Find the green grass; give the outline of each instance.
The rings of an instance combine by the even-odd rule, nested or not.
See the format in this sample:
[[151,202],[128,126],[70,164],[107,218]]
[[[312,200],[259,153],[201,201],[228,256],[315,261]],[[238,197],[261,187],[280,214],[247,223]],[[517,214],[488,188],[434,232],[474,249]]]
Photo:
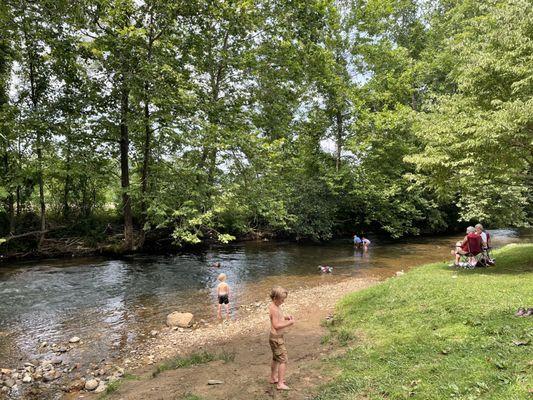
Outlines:
[[202,398],[196,395],[192,394],[188,394],[183,397],[179,399],[181,400],[202,400]]
[[235,355],[234,353],[229,353],[224,351],[218,354],[210,353],[206,351],[202,351],[204,352],[193,353],[187,357],[177,357],[173,359],[158,365],[152,374],[152,377],[156,377],[158,375],[162,372],[175,369],[189,367],[193,365],[203,364],[208,363],[212,361],[218,360],[222,360],[226,363],[234,361]]
[[104,393],[98,397],[101,400],[105,400],[110,395],[115,392],[121,387],[124,382],[134,380],[138,380],[139,378],[138,376],[131,374],[125,374],[122,378],[108,383],[107,387]]
[[[533,398],[528,392],[533,386],[533,317],[514,317],[518,307],[533,307],[533,244],[507,246],[494,254],[498,265],[487,269],[453,270],[441,263],[418,267],[403,276],[390,279],[379,285],[348,295],[338,304],[336,315],[330,326],[330,334],[339,344],[348,346],[346,353],[329,361],[331,369],[340,371],[331,384],[325,386],[316,400],[367,399],[495,399],[508,400]],[[527,345],[516,345],[521,342]]]

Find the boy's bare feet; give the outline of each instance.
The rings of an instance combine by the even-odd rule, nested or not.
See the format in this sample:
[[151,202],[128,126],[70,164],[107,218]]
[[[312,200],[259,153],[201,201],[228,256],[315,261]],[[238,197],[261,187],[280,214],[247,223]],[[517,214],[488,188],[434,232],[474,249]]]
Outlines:
[[270,380],[270,384],[277,384],[278,382],[278,380],[274,378],[271,378]]
[[285,383],[281,382],[283,383],[278,383],[277,388],[276,386],[277,390],[290,390],[290,386],[289,388]]

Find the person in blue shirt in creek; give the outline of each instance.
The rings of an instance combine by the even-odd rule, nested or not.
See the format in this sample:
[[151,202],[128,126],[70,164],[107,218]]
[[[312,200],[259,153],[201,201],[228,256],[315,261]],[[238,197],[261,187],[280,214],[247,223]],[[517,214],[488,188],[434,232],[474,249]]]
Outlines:
[[358,248],[362,246],[362,239],[356,234],[353,235],[353,240],[354,246]]

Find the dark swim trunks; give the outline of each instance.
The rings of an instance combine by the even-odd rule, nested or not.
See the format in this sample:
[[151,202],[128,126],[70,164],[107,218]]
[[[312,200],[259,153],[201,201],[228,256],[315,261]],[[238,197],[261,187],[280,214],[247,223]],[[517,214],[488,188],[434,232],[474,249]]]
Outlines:
[[218,296],[219,305],[220,304],[229,304],[229,299],[227,293],[226,295],[222,295]]

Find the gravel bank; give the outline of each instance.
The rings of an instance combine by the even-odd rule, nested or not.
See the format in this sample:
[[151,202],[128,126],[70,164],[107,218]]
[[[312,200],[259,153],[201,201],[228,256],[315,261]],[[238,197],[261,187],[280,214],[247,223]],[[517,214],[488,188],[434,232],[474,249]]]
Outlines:
[[[124,358],[124,367],[131,370],[157,363],[167,358],[185,354],[213,345],[228,342],[241,335],[252,335],[267,332],[269,328],[268,311],[269,297],[261,301],[240,307],[239,318],[217,323],[203,323],[196,329],[170,328],[164,327],[159,331],[152,332],[153,337]],[[367,287],[377,282],[377,279],[365,278],[352,278],[344,281],[291,291],[284,307],[286,314],[298,315],[303,309],[316,308],[321,311],[326,310],[333,311],[336,302],[347,293]]]

